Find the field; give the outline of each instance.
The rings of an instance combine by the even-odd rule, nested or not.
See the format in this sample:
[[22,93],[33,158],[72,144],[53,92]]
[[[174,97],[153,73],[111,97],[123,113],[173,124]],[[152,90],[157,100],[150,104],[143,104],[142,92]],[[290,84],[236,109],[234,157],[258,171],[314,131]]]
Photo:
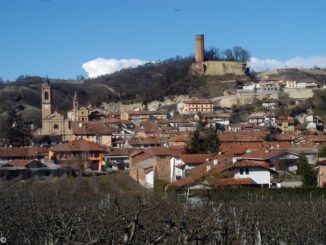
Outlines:
[[263,190],[253,189],[227,189],[206,193],[199,203],[189,203],[184,196],[180,196],[173,193],[165,195],[157,195],[139,187],[124,172],[105,176],[80,177],[72,178],[68,177],[50,178],[42,180],[16,181],[5,181],[0,183],[0,237],[5,237],[8,244],[326,244],[326,211],[324,197],[324,189]]

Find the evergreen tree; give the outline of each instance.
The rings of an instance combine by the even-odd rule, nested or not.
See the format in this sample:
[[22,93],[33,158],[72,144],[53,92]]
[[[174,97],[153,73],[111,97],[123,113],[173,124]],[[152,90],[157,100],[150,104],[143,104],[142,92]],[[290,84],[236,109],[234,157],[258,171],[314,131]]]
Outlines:
[[5,127],[5,134],[8,144],[14,146],[24,146],[25,137],[24,128],[24,124],[21,113],[21,109],[19,106],[15,106],[10,109],[7,116],[7,121]]
[[316,174],[313,168],[308,163],[307,157],[305,156],[303,152],[301,152],[299,156],[298,165],[298,169],[297,173],[302,176],[303,187],[313,187],[317,185],[317,181]]
[[207,126],[205,122],[200,117],[195,130],[192,137],[191,141],[186,148],[186,152],[189,153],[193,154],[198,153],[216,153],[220,144],[216,129],[212,127],[205,127]]

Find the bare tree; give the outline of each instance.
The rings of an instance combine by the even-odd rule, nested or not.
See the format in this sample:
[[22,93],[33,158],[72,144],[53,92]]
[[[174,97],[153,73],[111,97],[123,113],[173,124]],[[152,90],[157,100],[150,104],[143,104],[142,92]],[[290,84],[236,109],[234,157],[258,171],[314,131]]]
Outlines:
[[238,61],[246,62],[250,60],[251,56],[248,50],[245,49],[239,46],[234,46],[232,50],[233,50],[234,59]]
[[211,47],[207,50],[205,50],[205,60],[220,60],[221,58],[220,50],[219,49],[214,47]]
[[235,60],[234,54],[232,49],[225,49],[223,53],[224,54],[224,58],[227,60],[231,61]]

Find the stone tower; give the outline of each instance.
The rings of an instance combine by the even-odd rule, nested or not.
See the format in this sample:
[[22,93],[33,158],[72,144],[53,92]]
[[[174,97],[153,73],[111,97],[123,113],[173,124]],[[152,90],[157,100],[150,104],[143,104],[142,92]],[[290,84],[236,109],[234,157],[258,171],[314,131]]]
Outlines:
[[51,88],[48,80],[47,83],[42,84],[42,119],[46,119],[51,113]]
[[199,34],[195,35],[195,61],[196,63],[200,63],[204,61],[204,35],[202,34]]
[[78,99],[76,91],[75,92],[73,99],[73,116],[72,121],[78,121]]

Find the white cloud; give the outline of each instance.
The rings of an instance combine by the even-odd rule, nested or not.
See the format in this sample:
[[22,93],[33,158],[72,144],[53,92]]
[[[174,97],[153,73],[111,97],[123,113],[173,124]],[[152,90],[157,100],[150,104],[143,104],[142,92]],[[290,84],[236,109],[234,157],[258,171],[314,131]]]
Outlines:
[[148,62],[143,60],[137,59],[112,59],[96,58],[98,59],[91,60],[86,62],[82,64],[82,67],[88,75],[88,77],[92,78],[107,74],[110,74],[125,68],[133,68],[144,64]]
[[295,57],[285,61],[273,59],[261,59],[254,57],[250,59],[249,65],[253,70],[258,71],[262,71],[280,68],[312,68],[315,66],[322,68],[326,68],[326,55],[320,55],[322,56],[302,57]]

